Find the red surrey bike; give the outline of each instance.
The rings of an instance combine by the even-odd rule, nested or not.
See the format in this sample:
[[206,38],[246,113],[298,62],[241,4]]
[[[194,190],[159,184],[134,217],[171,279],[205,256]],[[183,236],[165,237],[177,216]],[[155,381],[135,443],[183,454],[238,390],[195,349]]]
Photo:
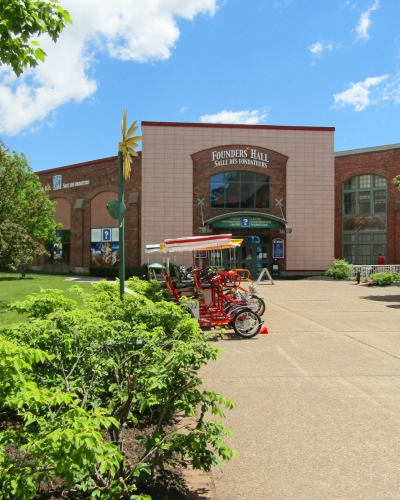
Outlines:
[[[251,338],[255,336],[260,332],[263,323],[258,313],[252,309],[251,299],[247,300],[237,291],[237,284],[233,281],[234,277],[233,273],[223,272],[213,272],[201,277],[201,269],[196,269],[193,273],[194,282],[196,290],[196,295],[187,301],[187,305],[193,317],[197,319],[202,328],[211,328],[217,326],[227,326],[233,328],[236,334],[244,338]],[[176,302],[181,302],[181,293],[177,285],[176,280],[170,277],[166,277],[167,288],[171,291]]]

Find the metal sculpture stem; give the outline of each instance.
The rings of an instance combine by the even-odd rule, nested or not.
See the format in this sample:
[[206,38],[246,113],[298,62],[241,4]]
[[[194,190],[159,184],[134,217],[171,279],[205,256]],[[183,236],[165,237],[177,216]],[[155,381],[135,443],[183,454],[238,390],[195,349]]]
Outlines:
[[124,193],[123,170],[123,153],[119,150],[118,157],[118,198],[120,210],[119,211],[119,244],[120,264],[119,269],[120,291],[120,299],[122,300],[124,294],[125,276],[125,263],[124,240],[124,214],[121,208],[124,202]]

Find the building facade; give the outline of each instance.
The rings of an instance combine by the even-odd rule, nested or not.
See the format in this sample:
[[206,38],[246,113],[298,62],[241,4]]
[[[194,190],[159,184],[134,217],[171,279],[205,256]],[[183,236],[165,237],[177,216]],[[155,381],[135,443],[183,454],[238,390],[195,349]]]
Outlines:
[[393,184],[393,179],[400,174],[400,144],[337,152],[335,154],[335,258],[343,258],[352,263],[366,265],[377,264],[379,254],[383,255],[387,264],[400,264],[400,193]]
[[[130,181],[125,181],[125,201],[127,209],[125,218],[126,264],[133,267],[146,262],[145,245],[159,243],[165,239],[195,235],[231,233],[243,239],[243,245],[236,251],[235,262],[237,267],[249,269],[254,279],[263,267],[271,267],[273,258],[277,258],[282,273],[287,276],[320,273],[330,267],[334,258],[335,210],[334,127],[305,127],[142,122],[142,154],[134,160]],[[35,264],[56,270],[81,270],[93,265],[118,265],[118,223],[108,214],[107,205],[117,194],[117,157],[38,172],[44,189],[48,190],[51,199],[57,201],[56,220],[62,224],[56,244],[50,246],[51,258]],[[191,265],[191,254],[178,256],[179,263]],[[228,265],[226,252],[219,257],[224,265]],[[160,261],[160,255],[152,254],[151,261]]]
[[[55,220],[62,225],[57,234],[57,242],[48,246],[50,257],[41,259],[35,263],[35,267],[44,268],[49,272],[85,271],[92,265],[104,266],[119,265],[118,221],[109,216],[107,205],[111,200],[118,197],[118,181],[117,156],[38,172],[43,188],[48,192],[51,199],[57,202]],[[139,201],[141,188],[141,156],[133,158],[131,178],[125,182],[124,198],[127,209],[125,219],[125,237],[126,247],[130,249],[126,254],[126,264],[130,266],[138,265],[140,258],[140,233],[141,217]]]

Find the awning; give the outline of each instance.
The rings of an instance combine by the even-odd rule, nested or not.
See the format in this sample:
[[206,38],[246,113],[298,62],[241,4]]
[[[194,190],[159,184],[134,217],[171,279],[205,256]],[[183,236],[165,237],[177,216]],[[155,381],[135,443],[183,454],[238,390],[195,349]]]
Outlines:
[[162,251],[160,249],[160,244],[152,244],[150,245],[146,245],[145,252],[146,253],[150,253]]
[[161,245],[163,253],[172,252],[177,252],[206,249],[204,250],[215,248],[222,248],[222,245],[230,245],[232,234],[225,234],[221,235],[199,236],[185,237],[187,238],[168,239]]
[[226,244],[209,246],[201,249],[206,250],[216,250],[223,249],[234,248],[239,246],[243,243],[243,239],[231,239],[230,243]]

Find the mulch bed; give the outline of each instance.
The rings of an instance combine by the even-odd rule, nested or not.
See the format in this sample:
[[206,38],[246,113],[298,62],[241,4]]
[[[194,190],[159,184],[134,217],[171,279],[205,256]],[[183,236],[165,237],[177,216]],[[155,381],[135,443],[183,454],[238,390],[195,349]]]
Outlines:
[[[189,491],[186,485],[184,475],[184,469],[177,463],[172,466],[168,465],[162,470],[158,470],[152,480],[135,492],[137,494],[141,493],[150,495],[153,500],[186,500]],[[137,463],[143,452],[143,448],[140,443],[136,438],[139,435],[146,436],[152,434],[155,424],[150,418],[145,420],[138,426],[125,428],[124,433],[124,453],[127,459],[131,463]],[[66,499],[83,500],[87,497],[82,493],[77,493],[73,488],[67,492],[65,489],[65,481],[56,477],[51,483],[42,483],[39,491],[33,500],[47,500]],[[177,422],[171,422],[166,431],[173,431],[176,427]],[[7,451],[9,455],[14,455],[11,446]]]

